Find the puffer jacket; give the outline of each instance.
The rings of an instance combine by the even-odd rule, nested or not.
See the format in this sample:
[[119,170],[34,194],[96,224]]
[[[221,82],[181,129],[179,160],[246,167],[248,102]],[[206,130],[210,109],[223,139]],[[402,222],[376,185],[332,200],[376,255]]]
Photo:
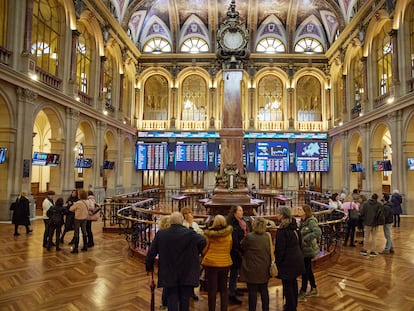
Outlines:
[[203,251],[204,256],[202,260],[202,265],[210,267],[228,267],[232,265],[232,261],[230,253],[232,246],[232,234],[233,228],[229,224],[227,227],[216,230],[212,229],[209,229],[204,232],[204,235],[206,239],[206,245]]
[[377,226],[376,220],[377,210],[382,207],[380,203],[376,200],[372,199],[369,199],[363,204],[361,209],[360,210],[360,215],[363,219],[363,221],[364,225],[369,226]]
[[299,228],[302,240],[302,250],[305,258],[306,257],[314,258],[320,251],[318,240],[321,236],[322,232],[318,224],[317,219],[313,216],[312,216],[302,221]]

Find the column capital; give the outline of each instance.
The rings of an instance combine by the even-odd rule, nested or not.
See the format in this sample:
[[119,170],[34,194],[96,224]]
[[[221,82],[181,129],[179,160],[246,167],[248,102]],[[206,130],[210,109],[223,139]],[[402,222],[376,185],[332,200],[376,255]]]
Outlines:
[[28,89],[22,88],[18,87],[20,88],[17,88],[16,92],[19,100],[22,100],[33,103],[37,98],[38,94]]

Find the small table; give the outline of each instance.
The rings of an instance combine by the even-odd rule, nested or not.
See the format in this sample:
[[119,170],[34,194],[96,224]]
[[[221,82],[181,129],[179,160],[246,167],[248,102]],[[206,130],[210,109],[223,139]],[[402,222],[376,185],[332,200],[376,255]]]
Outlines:
[[181,208],[185,206],[187,204],[187,200],[189,197],[185,195],[173,195],[172,197],[171,195],[172,203],[172,208],[174,211],[174,202],[177,202],[178,207],[178,211],[181,211]]

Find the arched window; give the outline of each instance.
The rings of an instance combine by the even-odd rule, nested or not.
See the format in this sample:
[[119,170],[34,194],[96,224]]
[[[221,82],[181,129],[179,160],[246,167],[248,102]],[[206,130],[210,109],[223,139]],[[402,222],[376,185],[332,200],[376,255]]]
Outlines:
[[53,75],[57,76],[58,57],[58,53],[60,46],[59,38],[62,36],[59,29],[58,10],[57,3],[53,0],[33,0],[33,14],[32,37],[32,43],[31,52],[36,58],[36,66]]
[[391,39],[388,34],[391,29],[385,26],[379,35],[375,38],[376,46],[376,52],[377,74],[377,78],[378,96],[387,94],[390,90],[390,86],[392,81],[392,54],[391,56],[392,50]]
[[409,18],[409,28],[410,52],[411,72],[411,78],[414,79],[414,5],[412,5],[411,8]]
[[263,38],[258,44],[256,48],[257,53],[258,52],[265,53],[282,53],[286,51],[285,45],[278,39],[277,38],[267,37],[268,38]]
[[207,86],[205,80],[199,76],[195,75],[191,75],[183,81],[182,92],[182,121],[204,121],[206,118],[207,90]]
[[8,2],[10,1],[4,0],[0,0],[0,46],[6,48],[7,46],[7,32],[8,26],[7,28],[8,20]]
[[93,40],[91,35],[87,31],[83,24],[79,24],[78,31],[79,29],[80,33],[77,44],[77,65],[76,78],[77,84],[79,88],[79,91],[85,94],[88,94],[90,79],[90,74],[91,64],[92,60],[91,51],[93,44],[92,45]]
[[362,97],[364,92],[363,77],[363,64],[361,60],[362,55],[359,52],[358,55],[354,57],[351,61],[351,69],[352,81],[351,88],[353,95],[353,104],[351,109],[352,115],[358,116],[362,108],[361,106],[362,102]]
[[297,95],[297,99],[298,121],[321,121],[322,119],[321,111],[322,106],[321,99],[321,84],[318,79],[313,76],[308,75],[299,79],[297,85],[296,89]]
[[258,121],[283,121],[283,116],[282,112],[283,108],[282,104],[283,102],[283,86],[282,81],[278,78],[273,76],[269,76],[262,79],[261,80],[258,85]]
[[166,78],[160,75],[154,75],[147,80],[145,84],[144,91],[144,103],[143,120],[167,120],[169,88],[168,87],[168,82]]
[[200,38],[190,38],[186,40],[185,40],[181,47],[181,52],[188,53],[199,53],[208,52],[209,48],[206,41]]
[[106,49],[105,53],[104,72],[104,84],[103,93],[104,97],[105,107],[107,110],[114,111],[114,106],[112,105],[113,79],[113,60],[111,55]]
[[168,42],[167,40],[157,37],[159,38],[153,38],[146,42],[143,49],[143,52],[148,53],[152,53],[156,54],[163,53],[171,52],[171,46]]
[[315,53],[320,53],[324,52],[322,44],[317,40],[313,38],[307,37],[309,38],[304,38],[297,42],[295,46],[294,51],[298,53],[310,53],[308,54]]

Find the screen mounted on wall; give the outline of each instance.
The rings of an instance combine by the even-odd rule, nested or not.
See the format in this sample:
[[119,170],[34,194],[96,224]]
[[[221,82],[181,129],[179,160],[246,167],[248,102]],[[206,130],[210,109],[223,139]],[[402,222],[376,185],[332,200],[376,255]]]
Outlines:
[[313,172],[311,171],[320,172],[329,172],[329,154],[328,143],[325,141],[313,141],[311,142],[296,142],[296,167],[298,172]]
[[414,158],[409,158],[407,159],[409,170],[414,170]]
[[6,158],[7,148],[0,148],[0,164],[4,164],[6,160]]
[[93,160],[89,158],[79,157],[75,160],[75,167],[78,168],[91,168],[93,163]]
[[135,166],[136,170],[166,170],[168,161],[168,143],[149,143],[139,142],[136,144],[135,161]]
[[255,164],[256,162],[255,170],[261,172],[284,172],[289,171],[289,147],[288,142],[256,142],[256,148],[255,155],[256,159]]
[[380,171],[392,171],[392,165],[390,160],[382,160],[380,161],[375,161],[373,164],[373,170],[377,172]]
[[195,143],[191,143],[177,142],[175,152],[175,170],[192,171],[208,171],[209,156],[208,149],[208,142]]
[[38,152],[34,152],[32,159],[32,165],[37,166],[46,166],[48,155],[47,153]]
[[114,169],[115,163],[116,162],[112,161],[105,160],[103,163],[103,164],[102,168],[105,169]]

